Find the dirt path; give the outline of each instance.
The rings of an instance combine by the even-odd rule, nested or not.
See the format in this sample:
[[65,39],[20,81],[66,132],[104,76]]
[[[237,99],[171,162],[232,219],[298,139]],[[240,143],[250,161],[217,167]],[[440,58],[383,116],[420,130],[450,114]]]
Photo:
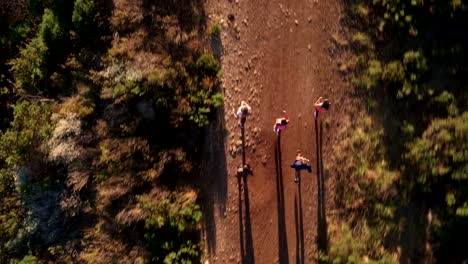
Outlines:
[[[212,21],[219,21],[223,26],[220,46],[216,47],[220,52],[224,73],[222,85],[225,97],[225,104],[220,123],[212,125],[209,134],[203,173],[207,175],[206,194],[211,202],[205,208],[206,219],[204,229],[207,252],[206,263],[317,263],[317,247],[324,247],[326,238],[325,212],[332,206],[330,196],[333,192],[333,176],[327,169],[327,155],[331,150],[318,145],[327,146],[337,140],[330,131],[337,125],[333,118],[339,116],[339,102],[342,98],[344,86],[337,71],[337,59],[333,57],[332,34],[339,33],[340,5],[339,0],[264,0],[252,1],[242,0],[214,1],[208,0],[207,13]],[[239,105],[240,100],[245,100],[253,106],[253,115],[246,121],[246,160],[253,168],[253,176],[236,178],[236,167],[242,162],[240,132],[231,110]],[[317,131],[322,127],[324,135],[321,142],[315,135],[316,131],[313,116],[313,103],[319,95],[330,97],[333,101],[333,111],[317,125]],[[313,173],[301,172],[301,185],[294,183],[294,170],[290,168],[297,149],[301,149],[304,156],[313,161]],[[278,150],[276,136],[272,130],[274,119],[280,115],[283,108],[289,113],[290,125],[282,135]],[[323,152],[324,172],[324,188],[319,188],[322,182],[317,173],[317,152]],[[222,138],[226,137],[224,143],[214,142]]]

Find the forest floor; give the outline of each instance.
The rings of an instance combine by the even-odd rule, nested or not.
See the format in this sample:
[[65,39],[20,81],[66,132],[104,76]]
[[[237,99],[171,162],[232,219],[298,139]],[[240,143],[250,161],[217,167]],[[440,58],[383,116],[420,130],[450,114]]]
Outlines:
[[[338,0],[266,0],[252,1],[240,0],[216,1],[208,0],[206,10],[210,23],[219,23],[222,27],[220,38],[212,40],[212,49],[221,61],[224,73],[221,85],[225,101],[224,107],[219,113],[219,121],[208,128],[202,173],[205,201],[204,240],[207,253],[202,263],[318,263],[318,249],[327,250],[327,216],[333,213],[335,177],[333,170],[333,147],[341,139],[338,130],[351,121],[347,111],[351,104],[349,84],[338,70],[346,56],[336,49],[334,41],[344,33],[341,24],[343,12],[342,2]],[[253,170],[253,176],[237,177],[236,168],[242,163],[241,130],[232,112],[240,105],[241,100],[247,101],[252,107],[252,115],[248,117],[245,130],[246,160]],[[290,167],[299,148],[312,162],[313,172],[302,171],[300,185],[294,182],[295,171]],[[329,98],[332,102],[331,111],[319,117],[318,124],[313,121],[313,104],[320,95]],[[286,110],[291,122],[281,136],[280,149],[276,150],[277,137],[273,130],[274,119],[282,115],[282,110]],[[316,169],[318,161],[322,163],[321,170]]]

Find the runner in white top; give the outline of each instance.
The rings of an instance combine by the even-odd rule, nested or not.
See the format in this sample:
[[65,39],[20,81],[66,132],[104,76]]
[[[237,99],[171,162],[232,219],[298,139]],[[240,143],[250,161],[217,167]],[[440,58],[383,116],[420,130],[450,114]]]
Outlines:
[[245,101],[241,101],[241,104],[236,113],[233,108],[233,113],[237,120],[238,119],[240,118],[240,123],[241,127],[243,127],[245,123],[246,119],[247,116],[250,115],[252,110],[251,109],[250,105],[248,105]]

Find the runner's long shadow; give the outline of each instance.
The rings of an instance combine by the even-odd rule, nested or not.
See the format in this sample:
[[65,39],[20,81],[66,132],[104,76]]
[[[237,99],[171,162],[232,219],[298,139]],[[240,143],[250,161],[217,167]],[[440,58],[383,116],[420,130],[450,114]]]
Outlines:
[[284,193],[282,172],[281,144],[280,145],[281,138],[280,131],[276,138],[275,151],[276,176],[277,192],[277,199],[278,221],[278,240],[279,262],[280,264],[284,264],[289,263],[288,249],[286,228],[285,219]]
[[242,166],[244,167],[246,165],[246,161],[245,144],[245,124],[241,126],[241,130],[242,146]]
[[318,200],[317,207],[317,244],[319,255],[319,263],[324,263],[320,258],[320,254],[328,254],[328,247],[327,226],[325,210],[325,189],[323,171],[322,146],[322,134],[323,130],[321,121],[320,123],[320,134],[318,133],[318,129],[317,118],[315,121],[316,145],[316,152],[317,172]]
[[[242,125],[241,129],[242,139],[242,154],[243,156],[242,171],[238,171],[238,186],[239,218],[239,229],[240,239],[241,263],[246,264],[251,264],[255,263],[254,254],[251,223],[250,216],[250,206],[248,186],[247,176],[253,173],[249,170],[245,170],[246,161],[245,154],[245,134],[244,128]],[[243,218],[243,208],[245,211],[245,215]],[[242,201],[242,200],[244,200],[244,205]]]
[[299,179],[298,186],[295,198],[295,202],[294,206],[295,212],[296,237],[296,263],[299,264],[303,264],[305,263],[304,258],[304,236],[303,219],[302,204],[301,183],[301,179],[300,170],[296,170],[296,178],[298,178]]

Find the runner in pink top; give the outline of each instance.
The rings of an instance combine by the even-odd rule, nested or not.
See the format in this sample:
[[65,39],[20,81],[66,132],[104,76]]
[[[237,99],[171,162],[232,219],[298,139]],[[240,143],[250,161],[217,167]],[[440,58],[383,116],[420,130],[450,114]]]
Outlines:
[[283,112],[284,116],[276,119],[275,124],[273,128],[274,132],[276,132],[278,135],[280,131],[286,128],[289,122],[289,118],[288,118],[285,110],[283,110]]
[[326,112],[329,108],[331,104],[328,99],[324,99],[323,97],[319,97],[315,103],[314,105],[315,109],[314,114],[314,118],[317,119],[318,117],[318,113],[321,112]]

